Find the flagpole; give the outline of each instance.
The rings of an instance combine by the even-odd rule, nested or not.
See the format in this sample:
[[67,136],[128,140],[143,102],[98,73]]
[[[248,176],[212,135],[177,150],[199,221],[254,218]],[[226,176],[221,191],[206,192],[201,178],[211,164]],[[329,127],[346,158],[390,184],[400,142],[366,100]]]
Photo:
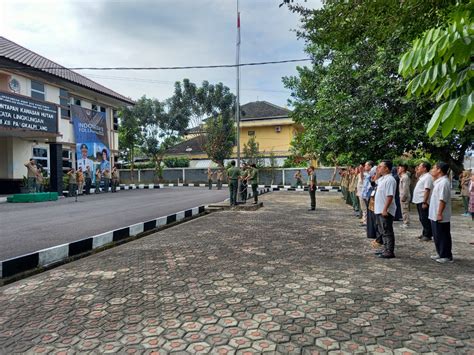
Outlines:
[[[240,21],[239,0],[237,0],[237,29],[236,52],[236,107],[235,116],[237,132],[236,131],[237,149],[237,165],[240,169],[241,158],[240,157],[240,65],[240,39],[241,41],[240,32]],[[241,200],[240,199],[240,180],[238,180],[238,186],[237,201]]]

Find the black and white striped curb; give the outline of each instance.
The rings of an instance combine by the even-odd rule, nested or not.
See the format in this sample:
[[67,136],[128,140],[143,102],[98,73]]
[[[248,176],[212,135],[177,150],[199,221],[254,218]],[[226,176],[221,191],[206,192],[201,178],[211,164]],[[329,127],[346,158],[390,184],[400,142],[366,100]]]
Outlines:
[[[145,189],[155,189],[167,187],[207,187],[210,185],[203,183],[168,183],[166,184],[138,184],[120,185],[116,190],[122,190]],[[308,191],[308,187],[297,187],[289,185],[258,185],[259,188],[268,188],[274,191]],[[317,186],[317,191],[327,191],[336,192],[340,191],[340,186]],[[222,184],[222,187],[228,188],[228,184]],[[218,186],[214,183],[211,187],[215,188]]]
[[205,212],[205,206],[200,206],[172,214],[107,232],[76,241],[48,248],[24,255],[5,260],[0,262],[0,279],[8,278],[24,272],[31,271],[37,268],[54,266],[52,265],[63,263],[69,259],[105,246],[112,243],[120,242],[131,237],[137,236],[145,232],[149,232],[171,224],[200,214]]

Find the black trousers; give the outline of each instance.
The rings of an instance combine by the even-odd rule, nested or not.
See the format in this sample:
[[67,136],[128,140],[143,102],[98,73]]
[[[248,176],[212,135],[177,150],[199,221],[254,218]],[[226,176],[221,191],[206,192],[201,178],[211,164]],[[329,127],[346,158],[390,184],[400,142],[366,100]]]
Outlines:
[[210,179],[208,181],[208,185],[210,191],[212,188],[212,180]]
[[364,200],[365,203],[367,207],[367,238],[373,239],[377,239],[377,230],[376,217],[373,211],[372,211],[368,208],[369,204],[368,200]]
[[450,230],[450,222],[444,222],[444,223],[430,220],[431,224],[433,235],[435,247],[438,254],[441,258],[445,258],[452,259],[452,240]]
[[393,228],[393,223],[394,217],[390,214],[386,217],[382,216],[382,214],[376,214],[377,222],[377,227],[382,237],[385,252],[392,254],[394,254],[395,242],[395,238]]
[[431,239],[433,235],[431,223],[428,217],[429,212],[429,208],[423,209],[422,207],[422,203],[418,203],[417,206],[416,204],[420,222],[422,225],[422,236]]
[[88,195],[90,194],[91,184],[92,180],[90,178],[86,178],[85,181],[85,194]]
[[246,183],[241,182],[240,189],[241,202],[244,203],[246,202],[247,198],[247,183],[245,182]]
[[252,187],[252,191],[255,203],[256,202],[258,202],[258,184],[252,184],[251,187]]
[[313,211],[316,207],[316,188],[313,189],[315,190],[311,190],[311,187],[309,187],[309,192],[311,204],[311,209],[313,209]]

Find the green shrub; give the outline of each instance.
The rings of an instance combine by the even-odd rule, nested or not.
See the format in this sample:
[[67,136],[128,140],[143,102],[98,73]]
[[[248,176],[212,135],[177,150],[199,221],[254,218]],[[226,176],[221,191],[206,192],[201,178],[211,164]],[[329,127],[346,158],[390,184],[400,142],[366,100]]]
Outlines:
[[184,157],[182,158],[174,157],[172,158],[165,158],[164,161],[165,166],[169,168],[184,168],[189,167],[190,162],[188,158]]

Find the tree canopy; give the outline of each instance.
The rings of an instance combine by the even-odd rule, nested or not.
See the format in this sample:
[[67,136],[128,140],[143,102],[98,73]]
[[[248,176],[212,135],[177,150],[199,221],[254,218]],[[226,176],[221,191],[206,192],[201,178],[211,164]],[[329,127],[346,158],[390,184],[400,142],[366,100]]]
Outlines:
[[322,9],[308,9],[301,5],[289,5],[290,10],[300,14],[301,26],[296,35],[305,42],[305,50],[312,59],[312,66],[297,67],[298,75],[283,78],[285,86],[292,90],[290,103],[294,108],[292,118],[303,126],[306,130],[295,138],[295,144],[305,155],[317,158],[324,164],[357,164],[368,159],[393,158],[411,150],[423,149],[455,166],[459,166],[472,137],[470,130],[445,138],[438,134],[431,138],[426,135],[425,131],[435,104],[430,98],[406,97],[406,82],[398,73],[400,57],[410,46],[413,40],[427,30],[443,21],[454,4],[450,1],[360,1],[343,2],[335,0],[326,0]]

